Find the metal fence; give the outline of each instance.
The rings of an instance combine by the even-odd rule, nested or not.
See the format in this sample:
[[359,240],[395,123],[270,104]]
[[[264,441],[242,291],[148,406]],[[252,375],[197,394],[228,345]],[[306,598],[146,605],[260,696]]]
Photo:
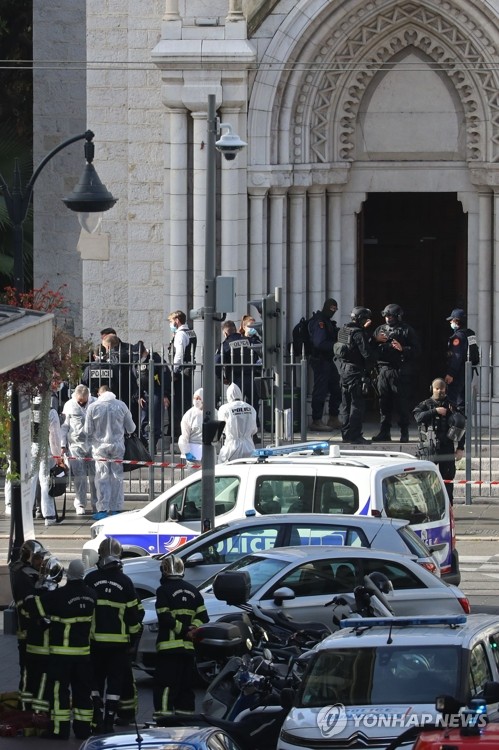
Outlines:
[[[134,494],[148,494],[151,499],[193,470],[191,465],[186,465],[178,450],[176,439],[182,414],[191,406],[194,391],[203,385],[204,364],[195,362],[186,364],[170,386],[172,364],[168,352],[150,349],[149,362],[138,362],[135,351],[130,350],[112,362],[90,361],[82,367],[82,377],[94,396],[100,384],[106,384],[129,406],[139,434],[148,441],[149,451],[154,460],[153,466],[126,474],[126,492]],[[250,363],[241,363],[233,358],[224,365],[213,364],[216,371],[217,407],[226,401],[227,374],[237,375],[234,379],[238,384],[244,381],[246,398],[256,407],[258,415],[258,447],[281,442],[291,443],[306,441],[309,416],[308,360],[295,358],[291,347],[282,360],[277,372],[263,368],[258,352],[254,352]],[[499,431],[495,426],[490,395],[493,391],[494,373],[492,366],[484,365],[473,367],[469,361],[466,365],[466,449],[464,461],[460,465],[459,480],[464,487],[465,501],[471,504],[473,496],[499,494]],[[163,407],[162,395],[170,395],[170,408]],[[377,403],[375,398],[372,407],[377,411]]]

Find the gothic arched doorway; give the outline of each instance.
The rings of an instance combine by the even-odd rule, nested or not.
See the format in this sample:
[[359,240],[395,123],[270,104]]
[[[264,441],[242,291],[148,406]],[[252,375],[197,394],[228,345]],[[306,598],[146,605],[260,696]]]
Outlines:
[[423,353],[418,366],[414,384],[414,401],[418,401],[426,396],[429,384],[434,377],[444,374],[446,342],[451,329],[445,319],[454,307],[467,307],[467,218],[455,193],[371,193],[364,203],[358,218],[358,252],[357,303],[370,307],[373,312],[373,328],[383,322],[380,312],[387,303],[399,303],[405,312],[405,320],[415,328],[420,335]]

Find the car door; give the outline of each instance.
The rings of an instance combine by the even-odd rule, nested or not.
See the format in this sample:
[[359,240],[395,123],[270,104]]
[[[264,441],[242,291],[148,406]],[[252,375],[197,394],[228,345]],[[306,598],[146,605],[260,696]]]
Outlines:
[[[471,647],[470,653],[468,683],[468,693],[470,699],[483,697],[485,683],[494,680],[493,664],[489,660],[488,649],[486,644],[481,640]],[[498,712],[498,703],[487,704],[487,714],[492,721],[497,720]]]
[[331,602],[336,595],[347,592],[352,593],[354,588],[361,582],[358,562],[355,558],[349,557],[344,558],[340,557],[316,559],[296,565],[285,572],[278,580],[274,580],[266,589],[261,591],[257,603],[265,610],[274,610],[278,608],[274,600],[274,592],[283,587],[291,589],[295,594],[294,598],[283,602],[281,608],[288,615],[298,621],[319,621],[331,628],[332,622],[332,616],[331,609],[325,605]]
[[424,611],[424,615],[437,614],[462,614],[463,610],[452,590],[435,577],[434,581],[430,579],[432,586],[427,585],[425,580],[427,571],[422,568],[413,569],[401,562],[395,562],[381,558],[377,559],[362,559],[362,565],[365,575],[375,572],[383,573],[393,585],[393,592],[388,595],[388,600],[392,607],[396,616],[418,616]]
[[282,524],[275,522],[270,522],[263,524],[252,523],[249,527],[222,531],[214,538],[200,544],[183,559],[186,570],[186,578],[194,585],[198,586],[227,565],[236,561],[248,554],[267,550],[279,545],[278,539],[282,538]]

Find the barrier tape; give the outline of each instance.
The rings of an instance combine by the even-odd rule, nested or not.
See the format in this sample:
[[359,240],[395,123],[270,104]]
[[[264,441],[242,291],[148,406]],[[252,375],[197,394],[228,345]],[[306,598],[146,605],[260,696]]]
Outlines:
[[57,461],[61,459],[65,461],[70,461],[74,460],[88,462],[110,463],[125,464],[141,467],[170,468],[200,468],[202,467],[201,463],[181,462],[176,463],[172,462],[163,462],[130,460],[120,459],[114,459],[87,457],[70,456],[65,454],[57,456],[53,455],[49,457]]

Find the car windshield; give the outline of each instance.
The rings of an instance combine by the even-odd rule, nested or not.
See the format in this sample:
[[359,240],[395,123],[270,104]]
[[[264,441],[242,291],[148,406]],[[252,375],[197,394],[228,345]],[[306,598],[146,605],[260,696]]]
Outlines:
[[[257,593],[259,589],[276,575],[280,571],[288,565],[287,561],[253,555],[249,555],[224,568],[224,571],[232,570],[245,571],[249,574],[251,584],[250,593],[250,597]],[[205,591],[213,585],[215,575],[200,586],[201,591]]]
[[329,651],[323,650],[318,653],[303,681],[297,703],[297,707],[321,707],[341,702],[344,706],[412,703],[434,704],[437,695],[457,695],[459,687],[460,661],[460,649],[454,646],[396,646],[388,645],[375,648],[339,648]]

